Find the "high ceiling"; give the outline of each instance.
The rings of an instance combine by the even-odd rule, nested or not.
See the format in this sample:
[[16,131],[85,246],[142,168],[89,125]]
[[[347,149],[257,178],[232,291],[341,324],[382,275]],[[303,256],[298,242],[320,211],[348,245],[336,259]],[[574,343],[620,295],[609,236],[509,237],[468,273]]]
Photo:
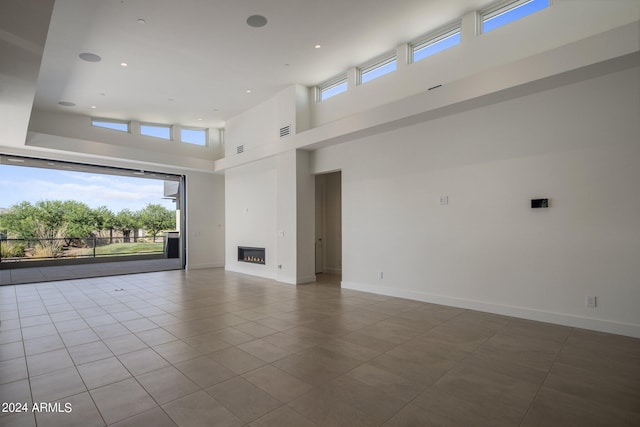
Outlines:
[[[439,27],[492,2],[488,0],[166,0],[56,0],[36,91],[35,108],[95,116],[205,127],[223,127],[225,120],[269,98],[292,83],[312,86]],[[246,19],[254,14],[267,17],[267,24],[259,29],[249,26]],[[88,62],[79,58],[80,53],[94,53],[102,59],[98,62]],[[72,107],[60,106],[59,102],[75,103]]]

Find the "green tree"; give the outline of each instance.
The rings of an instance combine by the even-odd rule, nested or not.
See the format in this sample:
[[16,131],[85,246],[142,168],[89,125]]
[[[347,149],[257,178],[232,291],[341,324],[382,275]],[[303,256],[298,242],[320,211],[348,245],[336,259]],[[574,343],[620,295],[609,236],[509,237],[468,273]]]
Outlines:
[[130,235],[132,230],[138,229],[141,225],[138,213],[125,208],[116,214],[114,220],[114,228],[122,231],[124,238],[124,242],[130,242]]
[[99,232],[103,230],[109,230],[109,235],[111,241],[113,237],[113,232],[117,226],[116,219],[116,215],[110,210],[105,206],[101,206],[91,211],[94,218],[95,231]]
[[29,202],[24,201],[10,207],[7,211],[0,216],[0,228],[7,231],[8,237],[22,239],[35,239],[35,232],[36,208]]
[[156,235],[165,230],[171,230],[175,229],[175,213],[159,204],[149,204],[139,212],[140,222],[143,228],[152,235],[155,243]]
[[97,229],[96,224],[96,218],[92,209],[84,203],[72,200],[69,200],[62,202],[62,210],[63,208],[62,219],[63,223],[66,223],[67,227],[64,237],[67,238],[67,245],[71,239],[81,238],[82,239],[91,236],[92,232]]

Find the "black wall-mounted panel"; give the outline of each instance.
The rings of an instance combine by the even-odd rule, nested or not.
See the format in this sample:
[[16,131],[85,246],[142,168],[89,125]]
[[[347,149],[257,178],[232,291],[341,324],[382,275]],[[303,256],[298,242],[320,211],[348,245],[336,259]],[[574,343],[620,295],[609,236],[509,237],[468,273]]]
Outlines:
[[531,199],[531,208],[548,208],[549,206],[549,199],[545,198],[543,199]]

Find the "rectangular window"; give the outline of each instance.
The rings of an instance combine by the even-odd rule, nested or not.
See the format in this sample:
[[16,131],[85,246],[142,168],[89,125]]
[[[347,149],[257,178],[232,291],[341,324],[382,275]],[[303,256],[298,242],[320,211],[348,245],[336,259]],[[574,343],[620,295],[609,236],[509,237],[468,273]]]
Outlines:
[[167,125],[149,124],[140,124],[140,131],[141,135],[168,140],[171,140],[171,126]]
[[130,122],[126,121],[110,119],[100,119],[94,118],[96,119],[91,119],[92,126],[104,128],[124,132],[130,132]]
[[338,78],[330,80],[326,83],[322,84],[318,86],[318,101],[323,101],[336,95],[346,91],[348,87],[346,74]]
[[534,13],[549,6],[549,0],[517,0],[501,4],[485,11],[481,13],[482,33],[485,33],[499,27]]
[[202,146],[207,146],[207,129],[189,128],[181,128],[181,142],[186,143]]
[[389,56],[382,59],[379,59],[374,62],[359,69],[359,82],[362,84],[368,82],[381,76],[396,70],[397,61],[395,55]]
[[445,30],[440,31],[418,41],[410,44],[410,57],[413,63],[415,62],[459,44],[461,39],[461,29],[459,25],[454,27],[450,27]]

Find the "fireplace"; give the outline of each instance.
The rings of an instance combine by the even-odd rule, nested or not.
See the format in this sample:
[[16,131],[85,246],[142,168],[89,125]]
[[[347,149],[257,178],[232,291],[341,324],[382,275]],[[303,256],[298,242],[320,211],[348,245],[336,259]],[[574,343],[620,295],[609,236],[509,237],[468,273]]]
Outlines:
[[265,264],[265,248],[252,247],[248,247],[238,246],[238,261],[243,262],[258,264]]

